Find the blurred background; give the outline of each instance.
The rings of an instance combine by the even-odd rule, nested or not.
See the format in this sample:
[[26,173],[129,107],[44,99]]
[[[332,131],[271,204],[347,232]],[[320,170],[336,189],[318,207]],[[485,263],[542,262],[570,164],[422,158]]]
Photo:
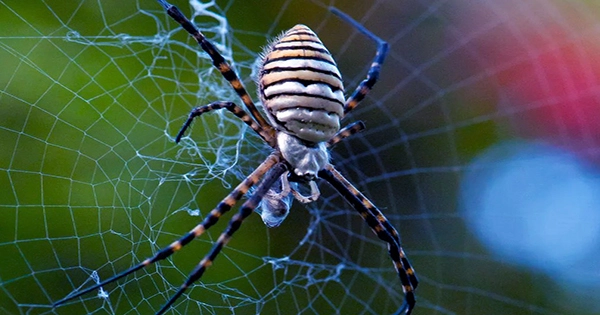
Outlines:
[[[365,76],[376,49],[375,44],[327,10],[334,4],[391,45],[378,85],[343,124],[363,119],[368,129],[333,148],[332,162],[385,213],[401,234],[403,245],[421,281],[417,293],[417,314],[599,314],[600,278],[600,122],[600,6],[594,1],[392,0],[370,1],[172,1],[203,30],[234,66],[253,95],[256,88],[252,78],[259,53],[269,40],[299,22],[314,29],[336,58],[349,94]],[[152,0],[120,1],[13,1],[0,2],[0,314],[150,314],[157,311],[205,254],[227,223],[219,222],[211,231],[168,259],[53,310],[51,303],[134,265],[187,232],[269,153],[267,146],[229,113],[213,113],[197,120],[180,145],[172,140],[192,107],[218,100],[239,100],[190,37]],[[199,282],[177,301],[168,314],[392,314],[403,301],[402,289],[384,246],[336,192],[323,183],[321,200],[307,206],[296,204],[282,226],[270,230],[253,214]]]

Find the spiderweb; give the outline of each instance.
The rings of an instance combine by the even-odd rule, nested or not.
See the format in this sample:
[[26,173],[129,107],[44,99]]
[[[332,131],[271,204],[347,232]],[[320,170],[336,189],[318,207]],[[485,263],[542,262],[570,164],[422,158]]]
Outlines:
[[[198,26],[234,66],[251,92],[253,67],[262,44],[298,22],[311,26],[336,57],[349,92],[364,78],[376,46],[326,10],[331,4],[350,14],[392,46],[377,87],[345,121],[365,120],[368,130],[337,145],[332,152],[334,164],[383,211],[400,232],[405,249],[420,276],[416,314],[598,314],[600,307],[596,294],[600,288],[600,227],[598,191],[600,76],[600,7],[593,1],[396,1],[206,1],[175,2]],[[172,21],[155,1],[0,1],[0,145],[0,314],[152,314],[169,298],[210,247],[226,224],[221,222],[173,257],[53,310],[51,303],[127,268],[156,252],[190,229],[269,153],[265,144],[229,113],[213,113],[198,119],[180,146],[172,141],[191,107],[217,100],[239,100],[193,41]],[[251,216],[200,281],[175,303],[172,314],[392,314],[402,302],[401,287],[383,244],[333,190],[322,183],[322,199],[308,206],[296,205],[280,228],[267,229],[256,214]]]

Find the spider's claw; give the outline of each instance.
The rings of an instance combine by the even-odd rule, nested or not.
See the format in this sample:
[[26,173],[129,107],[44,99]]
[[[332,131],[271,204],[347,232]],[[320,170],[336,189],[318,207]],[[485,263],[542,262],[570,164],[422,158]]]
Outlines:
[[155,315],[161,315],[165,313],[174,303],[184,292],[187,288],[187,285],[183,284],[185,285],[180,286],[180,287],[176,293],[167,301]]
[[99,288],[104,284],[100,283],[90,287],[84,290],[68,296],[53,303],[51,307],[57,307],[69,301],[79,297],[86,294]]
[[188,128],[182,128],[178,133],[175,139],[175,142],[178,143],[180,142],[185,132],[185,130]]
[[416,303],[414,292],[411,291],[411,292],[406,293],[405,299],[403,304],[407,305],[406,306],[405,313],[406,315],[410,315],[412,312]]
[[414,296],[415,295],[411,293],[406,296],[402,304],[398,310],[392,315],[409,315],[413,312],[414,306],[416,302]]

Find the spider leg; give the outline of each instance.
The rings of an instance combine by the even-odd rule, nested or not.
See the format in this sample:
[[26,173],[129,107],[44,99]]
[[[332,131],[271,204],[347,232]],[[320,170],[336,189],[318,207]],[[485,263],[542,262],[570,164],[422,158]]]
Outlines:
[[280,179],[281,183],[281,190],[278,194],[273,192],[275,191],[271,190],[273,195],[272,196],[273,198],[282,199],[286,197],[290,194],[291,190],[291,187],[288,179],[287,178],[289,171],[285,171],[282,175]]
[[381,211],[368,199],[357,189],[336,169],[330,163],[326,168],[332,173],[334,177],[344,185],[354,195],[360,199],[363,205],[380,223],[396,241],[400,248],[404,265],[408,267],[406,268],[410,281],[415,289],[418,285],[418,280],[415,275],[413,270],[401,247],[400,243],[399,235],[397,231],[385,217]]
[[209,253],[204,257],[177,291],[155,315],[163,314],[184,292],[185,290],[202,276],[205,271],[213,262],[224,246],[228,243],[232,236],[240,227],[244,219],[250,215],[259,204],[263,197],[280,177],[283,173],[287,171],[287,165],[283,161],[274,166],[267,174],[259,185],[254,193],[242,206],[237,214],[232,217],[227,228],[219,237],[217,241],[213,246]]
[[320,196],[320,191],[315,181],[311,180],[309,184],[311,190],[311,194],[310,196],[306,196],[302,195],[298,190],[292,189],[291,191],[296,200],[300,201],[302,203],[310,203],[316,201]]
[[268,143],[272,142],[274,138],[267,132],[258,124],[241,108],[232,102],[226,102],[222,101],[220,102],[214,102],[208,105],[196,107],[191,111],[188,118],[180,130],[176,137],[175,142],[179,143],[185,132],[189,127],[194,119],[195,118],[207,112],[224,108],[231,112],[240,119],[251,128]]
[[333,146],[339,142],[344,139],[365,129],[365,124],[361,121],[357,121],[343,128],[334,135],[326,144],[328,148],[332,147]]
[[414,292],[418,285],[418,280],[400,244],[398,233],[381,212],[359,191],[347,180],[330,164],[317,175],[331,184],[359,213],[375,234],[382,240],[388,243],[388,251],[402,284],[405,300],[401,308],[401,312],[407,314],[411,313],[416,302]]
[[377,43],[378,46],[377,51],[366,77],[359,85],[352,94],[346,101],[344,108],[344,114],[346,114],[355,108],[358,104],[369,92],[377,81],[382,63],[384,62],[388,49],[388,43],[378,37],[345,13],[334,7],[330,7],[330,11],[338,16],[343,20],[350,24],[359,31]]
[[272,154],[245,179],[228,195],[205,217],[203,221],[179,239],[168,246],[162,249],[153,256],[130,268],[99,283],[74,294],[66,297],[54,303],[53,308],[62,304],[68,301],[76,298],[122,278],[158,261],[165,259],[202,234],[213,225],[214,225],[223,214],[230,210],[241,197],[246,194],[251,187],[281,159],[278,154]]
[[246,106],[250,113],[262,128],[269,131],[270,133],[274,133],[273,129],[259,112],[248,93],[236,74],[218,51],[193,24],[190,20],[186,18],[178,8],[164,0],[157,0],[164,8],[170,16],[184,28],[198,43],[205,52],[209,55],[212,60],[214,65],[235,90],[238,95]]

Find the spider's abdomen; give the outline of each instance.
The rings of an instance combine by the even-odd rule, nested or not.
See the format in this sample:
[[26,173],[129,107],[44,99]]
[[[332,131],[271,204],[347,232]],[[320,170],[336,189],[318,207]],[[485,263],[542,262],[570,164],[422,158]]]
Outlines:
[[304,25],[297,25],[285,33],[270,45],[265,51],[259,73],[259,94],[270,119],[280,129],[303,140],[316,143],[328,140],[340,129],[340,120],[343,116],[345,99],[343,93],[343,85],[340,73],[331,55],[314,32]]

